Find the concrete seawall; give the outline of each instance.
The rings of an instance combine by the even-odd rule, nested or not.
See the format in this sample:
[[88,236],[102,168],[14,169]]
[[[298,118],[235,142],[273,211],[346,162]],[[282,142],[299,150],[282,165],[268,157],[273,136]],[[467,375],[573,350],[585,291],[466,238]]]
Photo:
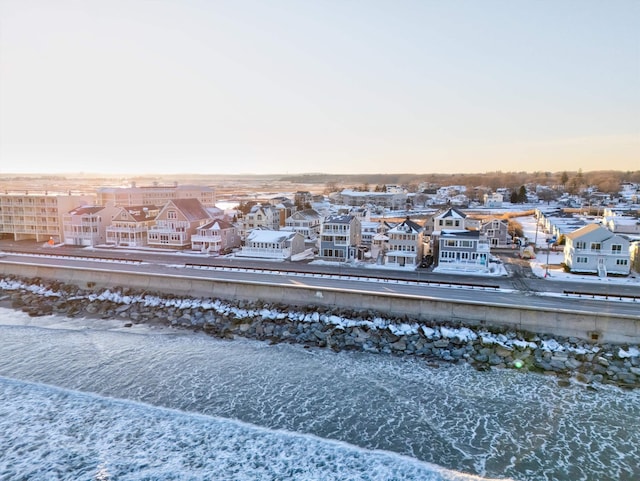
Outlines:
[[81,288],[108,288],[118,286],[126,286],[138,290],[183,296],[233,300],[244,299],[250,301],[259,300],[297,306],[308,306],[313,305],[383,313],[395,316],[404,316],[415,321],[431,321],[454,322],[470,326],[491,326],[616,344],[640,344],[640,316],[631,316],[604,312],[578,313],[563,309],[548,309],[520,306],[516,307],[479,302],[449,301],[410,295],[401,295],[389,293],[370,293],[362,291],[346,291],[330,288],[312,288],[298,285],[280,286],[259,282],[216,280],[177,275],[116,271],[104,269],[37,265],[0,261],[0,275],[52,280],[75,285]]

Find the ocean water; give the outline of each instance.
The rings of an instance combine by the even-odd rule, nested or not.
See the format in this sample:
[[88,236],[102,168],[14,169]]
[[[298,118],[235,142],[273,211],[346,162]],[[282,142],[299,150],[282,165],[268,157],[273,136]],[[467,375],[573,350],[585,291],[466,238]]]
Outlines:
[[640,480],[640,393],[606,386],[593,389],[577,384],[566,386],[553,377],[506,370],[479,372],[463,365],[433,367],[423,360],[354,352],[337,353],[327,350],[243,340],[223,341],[187,331],[136,326],[127,330],[119,320],[82,320],[59,317],[31,318],[20,312],[0,308],[0,480],[460,480],[485,479],[542,480]]

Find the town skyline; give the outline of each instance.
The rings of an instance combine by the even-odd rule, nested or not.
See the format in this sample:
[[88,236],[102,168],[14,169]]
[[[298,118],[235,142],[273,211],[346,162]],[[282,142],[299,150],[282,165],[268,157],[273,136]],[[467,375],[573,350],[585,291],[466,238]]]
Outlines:
[[0,174],[89,172],[106,175],[169,174],[281,175],[326,172],[340,174],[411,173],[476,173],[496,171],[637,171],[640,154],[640,62],[638,55],[640,4],[630,0],[615,0],[614,5],[597,2],[468,2],[418,1],[352,3],[332,1],[263,3],[251,0],[236,2],[126,2],[20,1],[6,0],[0,6]]

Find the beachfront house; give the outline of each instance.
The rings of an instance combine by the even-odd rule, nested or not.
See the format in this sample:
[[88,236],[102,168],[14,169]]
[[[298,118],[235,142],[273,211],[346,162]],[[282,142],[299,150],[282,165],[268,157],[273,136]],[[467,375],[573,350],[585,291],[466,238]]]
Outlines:
[[452,270],[467,272],[480,272],[488,270],[488,262],[490,250],[489,245],[481,235],[479,231],[461,230],[443,230],[438,232],[434,232],[434,238],[437,239],[436,249],[434,253],[434,258],[437,262],[437,267],[441,269]]
[[106,234],[107,228],[110,224],[113,216],[120,210],[112,205],[107,206],[81,206],[70,211],[63,215],[62,223],[63,227],[64,243],[68,245],[81,246],[92,246],[106,244]]
[[565,235],[564,263],[571,272],[588,273],[596,274],[601,277],[605,277],[609,274],[628,275],[630,271],[630,242],[627,237],[612,232],[598,224],[589,224]]
[[388,240],[388,249],[385,253],[385,258],[384,262],[386,266],[413,268],[422,260],[423,252],[423,230],[422,226],[406,217],[406,219],[394,227],[388,230],[387,234]]
[[148,245],[154,247],[181,249],[191,249],[191,237],[196,234],[197,228],[211,221],[210,216],[208,212],[198,199],[192,198],[187,199],[177,199],[168,201],[158,215],[156,219],[156,224],[148,230]]
[[106,241],[108,245],[135,247],[142,247],[148,245],[147,235],[149,228],[155,224],[155,220],[161,209],[159,206],[149,205],[136,206],[118,207],[119,211],[114,216],[110,224],[106,229]]
[[241,239],[236,226],[225,220],[221,219],[216,219],[196,228],[196,233],[191,236],[192,250],[196,251],[205,252],[216,255],[228,252],[235,248],[240,247],[241,243]]
[[323,223],[321,232],[319,258],[328,261],[343,262],[357,258],[357,249],[361,244],[361,225],[359,219],[352,215],[331,215],[326,217]]
[[304,236],[297,232],[274,230],[255,229],[248,233],[245,243],[240,252],[236,254],[237,256],[269,259],[288,260],[295,256],[304,252],[305,248]]

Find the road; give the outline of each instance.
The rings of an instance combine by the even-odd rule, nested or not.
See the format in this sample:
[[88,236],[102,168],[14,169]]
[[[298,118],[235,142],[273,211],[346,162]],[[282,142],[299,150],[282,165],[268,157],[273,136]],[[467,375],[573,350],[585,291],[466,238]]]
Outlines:
[[[547,288],[554,283],[530,278],[525,269],[519,270],[514,268],[515,276],[493,279],[452,275],[448,276],[426,272],[404,272],[346,267],[308,265],[304,263],[266,262],[233,258],[213,258],[199,255],[169,254],[150,252],[117,252],[102,250],[72,249],[53,249],[17,252],[4,249],[5,255],[0,262],[6,261],[55,266],[70,266],[112,271],[145,272],[170,276],[184,276],[232,281],[268,283],[272,285],[296,286],[387,294],[417,296],[430,299],[498,305],[513,307],[525,306],[556,310],[570,310],[574,312],[598,312],[636,316],[640,317],[639,301],[635,302],[552,295],[554,291]],[[559,293],[568,290],[594,292],[594,286],[584,283],[575,283],[557,282]],[[547,290],[535,288],[539,284]],[[632,292],[638,296],[637,288]]]

